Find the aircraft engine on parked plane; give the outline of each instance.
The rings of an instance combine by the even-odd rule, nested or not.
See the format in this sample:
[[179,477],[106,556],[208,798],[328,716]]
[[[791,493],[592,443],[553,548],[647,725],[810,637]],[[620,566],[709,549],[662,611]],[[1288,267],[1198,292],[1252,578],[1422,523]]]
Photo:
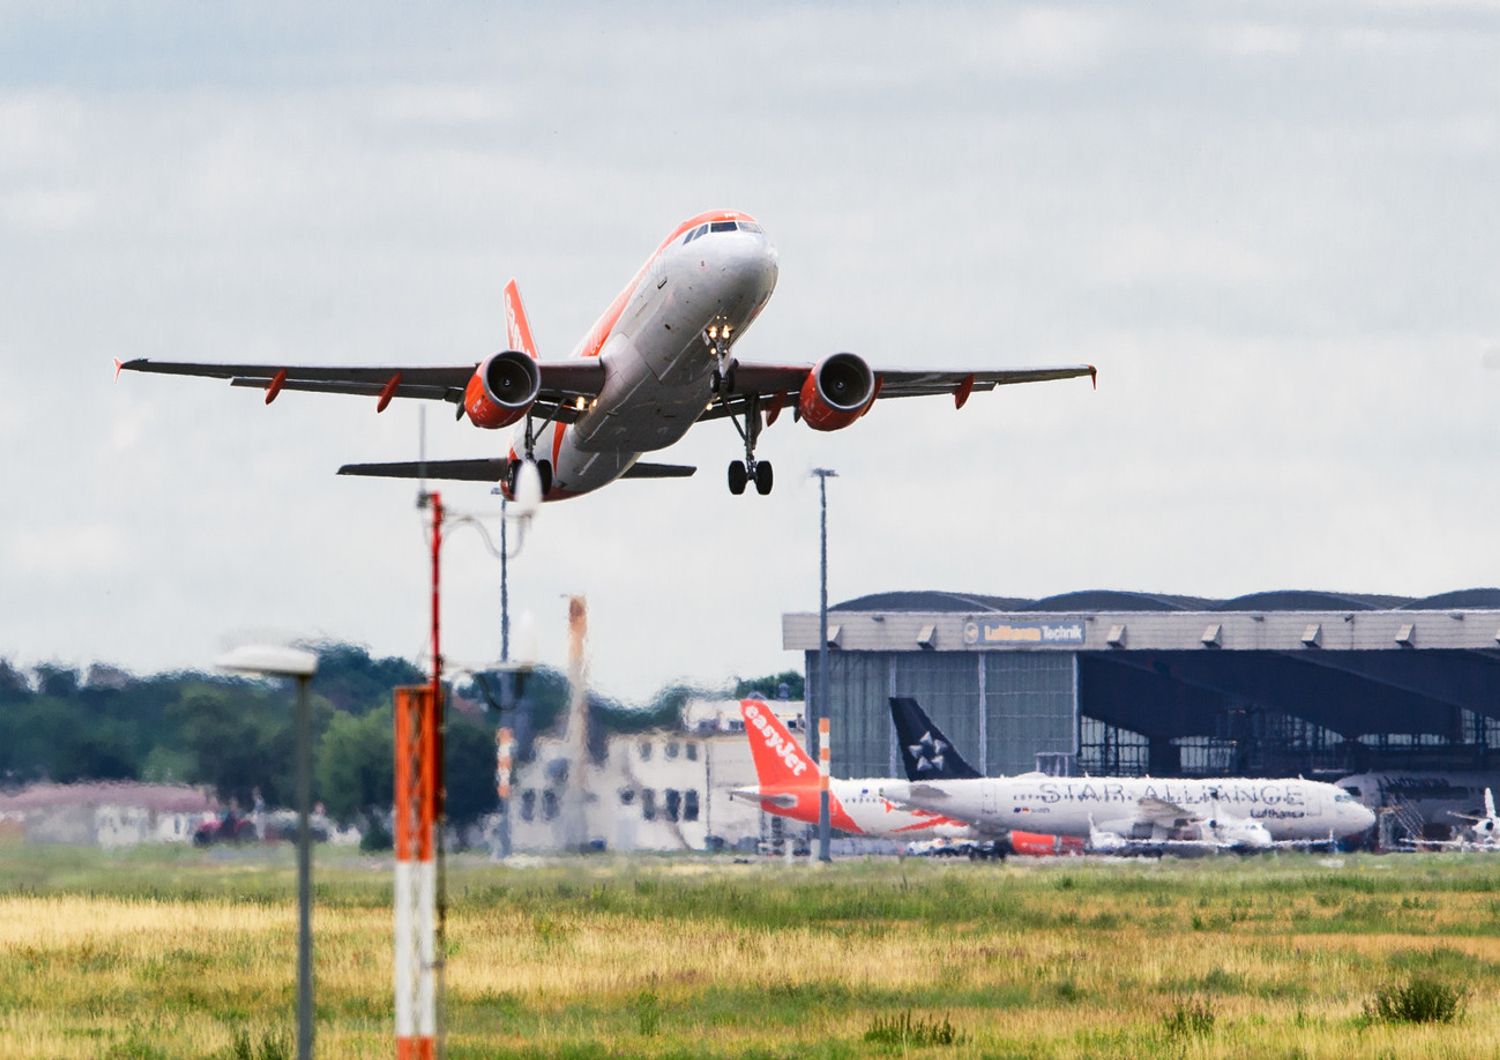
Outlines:
[[481,428],[492,429],[502,428],[518,422],[527,412],[540,392],[541,377],[535,360],[523,352],[511,350],[496,353],[480,364],[466,386],[464,397],[464,408],[473,424]]
[[809,372],[800,391],[798,410],[802,419],[816,431],[833,431],[849,426],[867,410],[877,392],[875,376],[866,362],[855,354],[844,352],[826,357]]

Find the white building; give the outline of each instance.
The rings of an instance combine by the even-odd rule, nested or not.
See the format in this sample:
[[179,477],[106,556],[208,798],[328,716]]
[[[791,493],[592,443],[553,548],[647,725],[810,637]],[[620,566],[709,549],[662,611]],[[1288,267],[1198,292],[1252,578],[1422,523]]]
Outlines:
[[[757,781],[737,701],[693,701],[684,708],[682,729],[611,736],[603,763],[587,759],[581,780],[588,834],[591,845],[618,851],[671,851],[731,847],[754,849],[762,840],[779,841],[784,821],[761,812],[757,804],[728,796],[733,788],[753,787]],[[518,766],[512,788],[511,831],[513,849],[521,851],[550,851],[560,847],[559,823],[572,772],[564,742],[554,736],[536,739],[531,760]],[[771,704],[776,714],[800,729],[803,703],[780,701]]]
[[190,842],[197,826],[220,810],[218,802],[209,790],[181,785],[128,782],[37,783],[9,794],[0,794],[0,820],[10,822],[28,841],[100,846],[110,848],[149,842]]

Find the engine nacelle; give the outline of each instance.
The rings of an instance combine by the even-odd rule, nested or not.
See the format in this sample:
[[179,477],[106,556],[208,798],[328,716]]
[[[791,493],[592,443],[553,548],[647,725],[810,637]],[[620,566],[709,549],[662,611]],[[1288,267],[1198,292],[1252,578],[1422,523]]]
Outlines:
[[540,374],[535,361],[525,353],[517,351],[505,351],[493,355],[480,364],[466,386],[464,397],[464,408],[471,422],[482,428],[495,429],[514,424],[524,416],[536,399],[540,389]]
[[855,354],[844,352],[828,356],[810,371],[800,391],[799,412],[802,419],[815,430],[830,431],[848,427],[865,412],[876,394],[875,377],[868,364]]

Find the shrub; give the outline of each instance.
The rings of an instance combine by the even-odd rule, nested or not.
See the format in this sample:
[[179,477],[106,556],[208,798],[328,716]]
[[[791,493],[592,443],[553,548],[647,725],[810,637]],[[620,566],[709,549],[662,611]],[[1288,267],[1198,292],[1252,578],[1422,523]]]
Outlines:
[[1195,1037],[1206,1036],[1213,1032],[1216,1016],[1211,1005],[1206,999],[1196,998],[1185,998],[1177,1001],[1171,1010],[1162,1017],[1164,1027],[1169,1037]]
[[912,1012],[908,1010],[899,1015],[891,1016],[877,1016],[864,1035],[865,1042],[900,1046],[904,1048],[960,1045],[968,1042],[968,1035],[960,1032],[945,1016],[940,1023],[935,1019],[927,1017],[913,1017]]
[[662,1015],[660,998],[654,991],[642,990],[631,1002],[636,1017],[638,1033],[642,1036],[647,1037],[654,1036],[658,1031]]
[[1439,980],[1422,976],[1414,976],[1403,984],[1383,987],[1364,1005],[1364,1015],[1371,1021],[1394,1023],[1451,1023],[1461,1017],[1467,1000],[1467,988],[1455,986]]

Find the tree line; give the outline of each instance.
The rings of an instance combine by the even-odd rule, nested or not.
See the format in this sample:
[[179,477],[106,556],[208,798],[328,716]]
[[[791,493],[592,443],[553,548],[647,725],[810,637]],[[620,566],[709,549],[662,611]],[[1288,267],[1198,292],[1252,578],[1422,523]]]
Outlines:
[[[138,676],[96,664],[86,672],[45,664],[26,673],[0,658],[0,786],[15,787],[40,779],[60,782],[130,780],[209,785],[222,798],[248,808],[257,789],[269,806],[289,806],[293,797],[292,684],[187,671]],[[392,687],[423,683],[427,676],[407,659],[373,657],[363,647],[338,643],[314,645],[320,665],[310,686],[315,745],[314,796],[340,822],[367,820],[390,807],[393,788]],[[515,729],[520,759],[528,758],[534,737],[558,724],[570,697],[566,676],[542,667],[525,676],[517,695],[506,674],[482,673],[460,682],[451,701],[444,747],[449,819],[464,824],[496,809],[494,732],[502,722]],[[693,696],[742,696],[756,690],[772,696],[785,683],[791,698],[802,698],[802,676],[789,672],[709,690],[676,684],[662,690],[648,706],[631,706],[591,693],[589,746],[601,756],[608,733],[638,731],[675,723],[682,704]]]

